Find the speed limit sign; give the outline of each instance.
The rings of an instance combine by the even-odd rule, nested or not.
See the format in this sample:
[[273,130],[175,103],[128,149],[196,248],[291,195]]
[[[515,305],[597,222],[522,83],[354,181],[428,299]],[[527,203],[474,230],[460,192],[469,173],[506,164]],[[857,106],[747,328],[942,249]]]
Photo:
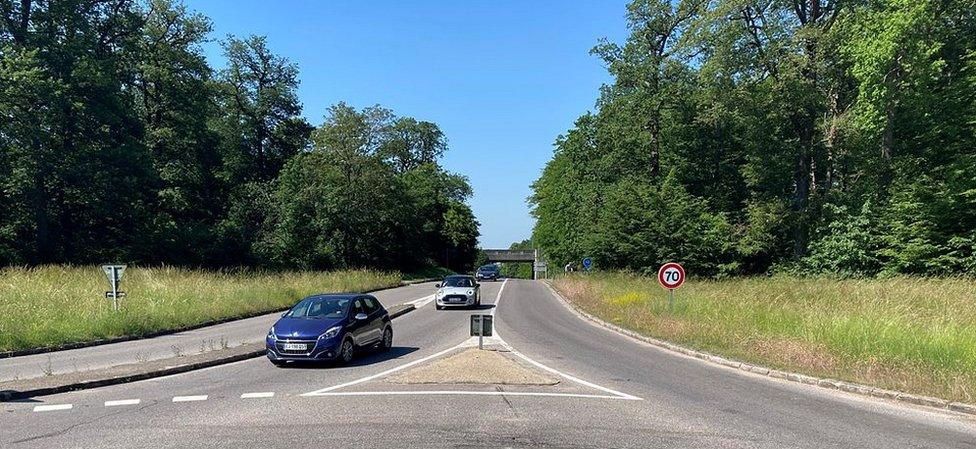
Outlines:
[[658,279],[660,284],[667,289],[675,289],[681,286],[685,280],[685,271],[680,264],[671,262],[661,266],[658,273]]

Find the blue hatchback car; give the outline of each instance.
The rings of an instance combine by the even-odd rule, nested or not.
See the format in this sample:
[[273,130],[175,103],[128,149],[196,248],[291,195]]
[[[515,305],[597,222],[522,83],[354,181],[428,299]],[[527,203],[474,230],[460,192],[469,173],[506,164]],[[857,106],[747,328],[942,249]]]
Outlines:
[[386,350],[392,348],[393,334],[391,320],[388,313],[374,296],[360,294],[330,294],[310,296],[302,300],[284,314],[271,328],[266,338],[267,356],[272,363],[279,366],[289,361],[314,361],[337,360],[347,364],[352,360],[356,349],[374,345]]

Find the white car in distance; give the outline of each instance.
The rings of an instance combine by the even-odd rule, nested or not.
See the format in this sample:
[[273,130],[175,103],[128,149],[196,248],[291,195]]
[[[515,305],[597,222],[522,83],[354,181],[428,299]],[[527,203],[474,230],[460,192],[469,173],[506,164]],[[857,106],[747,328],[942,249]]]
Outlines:
[[436,309],[440,310],[446,307],[479,307],[481,303],[480,285],[473,276],[463,275],[454,275],[445,277],[444,282],[434,285],[437,289],[435,295]]

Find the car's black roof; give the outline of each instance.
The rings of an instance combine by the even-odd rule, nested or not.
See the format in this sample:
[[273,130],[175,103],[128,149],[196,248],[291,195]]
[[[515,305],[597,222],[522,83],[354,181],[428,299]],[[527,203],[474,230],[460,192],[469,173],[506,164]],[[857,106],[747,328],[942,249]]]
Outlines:
[[493,265],[493,264],[491,265],[484,265],[480,267],[479,266],[479,270],[487,269],[491,269],[496,270],[499,268],[497,265]]

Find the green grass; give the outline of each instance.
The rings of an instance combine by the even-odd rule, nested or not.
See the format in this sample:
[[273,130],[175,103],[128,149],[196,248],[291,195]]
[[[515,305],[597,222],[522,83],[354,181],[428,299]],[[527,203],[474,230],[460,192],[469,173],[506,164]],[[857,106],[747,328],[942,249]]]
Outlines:
[[556,288],[570,300],[599,317],[648,335],[715,353],[777,368],[965,402],[976,402],[976,280],[958,278],[940,279],[906,278],[843,280],[779,276],[715,281],[691,280],[676,292],[676,306],[669,312],[666,291],[657,284],[656,278],[607,273],[561,278],[553,282]]
[[142,335],[162,330],[186,327],[219,319],[244,316],[285,308],[304,296],[315,293],[361,291],[398,285],[401,279],[400,274],[365,270],[324,272],[295,272],[273,273],[257,271],[215,271],[174,268],[127,268],[121,287],[129,295],[121,301],[121,312],[113,312],[111,301],[103,296],[109,284],[101,269],[95,266],[45,266],[31,269],[17,268],[0,268],[0,351],[5,351],[58,345],[124,336]]

